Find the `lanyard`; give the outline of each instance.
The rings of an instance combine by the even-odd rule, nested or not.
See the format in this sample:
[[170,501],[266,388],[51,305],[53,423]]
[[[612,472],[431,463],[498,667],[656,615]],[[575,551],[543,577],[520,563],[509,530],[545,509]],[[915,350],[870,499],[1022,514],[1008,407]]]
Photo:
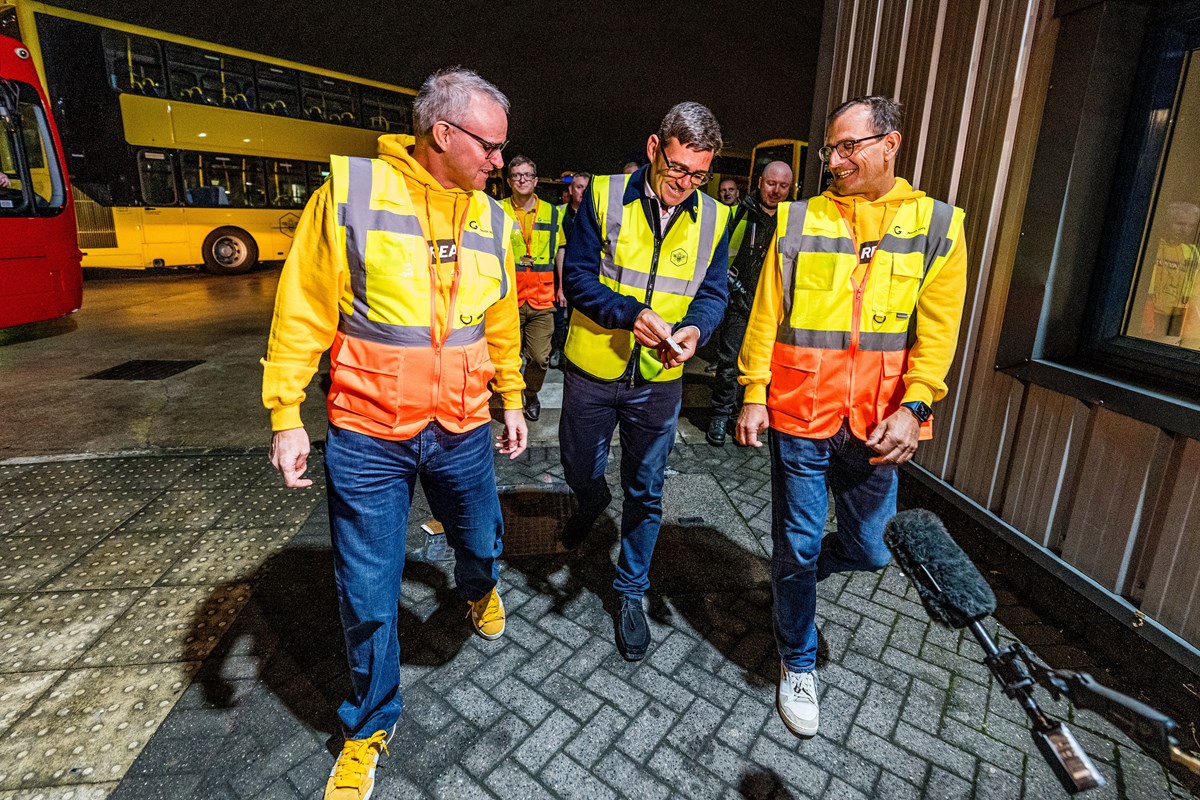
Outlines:
[[[518,216],[518,223],[522,238],[525,244],[527,256],[532,259],[532,254],[531,247],[534,228],[537,219],[540,203],[540,198],[535,197],[535,206],[532,212],[524,212]],[[523,218],[530,215],[531,219],[528,233],[526,232]]]

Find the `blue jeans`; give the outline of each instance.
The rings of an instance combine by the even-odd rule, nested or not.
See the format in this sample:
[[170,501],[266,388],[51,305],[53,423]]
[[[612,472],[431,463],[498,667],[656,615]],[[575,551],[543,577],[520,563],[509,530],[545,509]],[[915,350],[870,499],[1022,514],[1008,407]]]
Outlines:
[[454,570],[458,593],[468,601],[480,599],[496,585],[503,526],[495,478],[489,427],[485,424],[464,434],[454,434],[432,422],[417,435],[405,441],[389,441],[329,426],[325,458],[336,584],[351,679],[351,693],[338,711],[346,738],[365,738],[380,730],[390,730],[401,714],[398,606],[405,555],[409,509],[418,476],[434,517],[442,523],[456,556]]
[[662,518],[662,492],[668,455],[673,445],[682,396],[682,381],[655,382],[631,387],[628,381],[600,382],[566,370],[559,433],[564,477],[579,501],[581,514],[598,518],[612,498],[604,478],[613,430],[620,425],[621,462],[620,477],[624,497],[621,521],[621,547],[614,588],[621,597],[640,599],[649,587],[648,573]]
[[[868,460],[877,455],[844,426],[831,439],[807,439],[770,429],[769,440],[772,463],[772,582],[774,597],[773,619],[777,646],[782,661],[793,671],[813,671],[817,645],[815,614],[817,582],[836,572],[883,569],[891,558],[882,537],[885,525],[896,513],[898,475],[895,465],[872,466]],[[828,489],[834,493],[837,531],[823,538],[828,509]]]

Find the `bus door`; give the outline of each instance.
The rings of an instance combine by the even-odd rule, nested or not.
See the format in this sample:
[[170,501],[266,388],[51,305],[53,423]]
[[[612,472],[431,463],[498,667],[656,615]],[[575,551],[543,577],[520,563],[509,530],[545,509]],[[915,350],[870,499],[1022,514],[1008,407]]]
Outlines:
[[138,209],[129,209],[134,213],[141,212],[143,237],[143,261],[145,265],[176,265],[187,262],[188,240],[187,211],[179,201],[173,152],[149,149],[138,152],[138,165],[141,196],[145,205]]

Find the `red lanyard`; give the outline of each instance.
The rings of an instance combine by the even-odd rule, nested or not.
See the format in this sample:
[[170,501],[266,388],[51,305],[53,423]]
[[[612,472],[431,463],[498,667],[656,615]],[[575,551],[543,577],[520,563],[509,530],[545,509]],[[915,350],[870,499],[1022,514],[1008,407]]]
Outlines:
[[[540,202],[540,198],[535,197],[535,206],[532,212],[525,212],[518,216],[518,222],[522,238],[526,247],[526,255],[532,259],[532,254],[531,247],[534,227],[536,223]],[[523,220],[525,216],[530,216],[531,220],[528,233],[526,233],[524,222]]]

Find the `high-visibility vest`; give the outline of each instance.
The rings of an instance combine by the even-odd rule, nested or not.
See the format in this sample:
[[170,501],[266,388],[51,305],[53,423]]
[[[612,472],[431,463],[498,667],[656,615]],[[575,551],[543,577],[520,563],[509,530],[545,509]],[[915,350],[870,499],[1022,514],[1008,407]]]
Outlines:
[[[599,281],[614,291],[647,304],[671,326],[682,320],[704,279],[728,222],[729,208],[699,191],[697,213],[679,209],[664,238],[659,240],[651,228],[640,201],[625,204],[623,200],[629,175],[596,176],[589,187],[600,227],[601,243]],[[632,331],[604,328],[577,309],[573,309],[563,354],[575,367],[601,380],[616,380],[623,375],[637,351],[640,375],[651,381],[670,381],[682,376],[683,366],[666,369],[654,351],[636,345]]]
[[[865,441],[877,423],[898,410],[905,391],[903,380],[910,346],[915,339],[916,307],[926,276],[940,268],[962,234],[963,210],[925,196],[902,204],[871,258],[861,290],[856,289],[852,277],[859,262],[858,244],[835,202],[822,195],[800,202],[779,204],[776,240],[782,283],[783,310],[774,345],[767,406],[771,427],[807,439],[832,437],[846,418],[855,437]],[[931,421],[921,425],[920,439],[932,437]]]
[[740,249],[747,229],[747,214],[743,211],[735,210],[731,216],[730,231],[730,235],[728,247],[729,252],[728,259],[730,265],[733,264]]
[[[511,197],[501,201],[502,208],[514,219],[511,244],[516,270],[516,282],[518,294],[518,305],[527,303],[533,308],[543,309],[552,307],[555,299],[555,257],[559,244],[559,233],[561,214],[560,207],[538,199],[532,231],[523,231]],[[528,248],[524,233],[530,233]],[[525,261],[527,255],[531,263]]]
[[340,302],[339,326],[331,351],[331,384],[326,403],[330,421],[339,427],[394,441],[410,438],[434,420],[452,432],[463,433],[488,422],[489,382],[494,375],[485,337],[484,313],[509,292],[505,266],[511,221],[499,205],[481,192],[472,192],[461,228],[454,234],[458,268],[457,286],[451,289],[445,330],[437,330],[436,264],[401,173],[381,159],[331,157],[330,192],[337,209],[337,248],[345,254],[348,276]]

